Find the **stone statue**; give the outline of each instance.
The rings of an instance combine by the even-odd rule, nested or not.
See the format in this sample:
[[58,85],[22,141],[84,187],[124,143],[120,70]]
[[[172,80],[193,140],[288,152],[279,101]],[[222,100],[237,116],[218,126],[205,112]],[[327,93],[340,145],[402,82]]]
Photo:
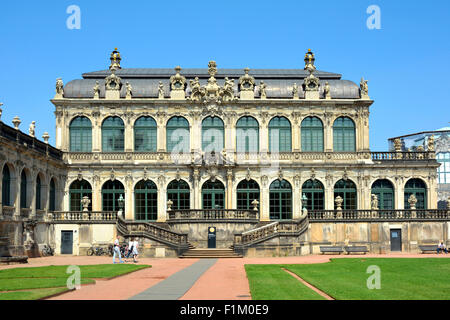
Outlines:
[[165,94],[164,90],[164,86],[162,82],[163,81],[159,81],[158,94],[158,98],[160,99],[164,99]]
[[411,194],[408,200],[409,205],[411,210],[415,210],[416,208],[416,204],[418,201],[414,194]]
[[219,91],[219,96],[221,97],[222,101],[231,101],[235,99],[233,87],[234,87],[234,79],[230,79],[227,77],[225,77],[225,82],[223,88],[222,87]]
[[361,92],[361,96],[368,96],[368,80],[364,80],[364,78],[361,78],[360,87]]
[[326,82],[325,85],[324,89],[324,93],[325,99],[331,99],[330,90],[330,86],[328,82]]
[[173,202],[173,201],[169,199],[167,202],[167,211],[171,211],[172,210]]
[[435,152],[435,140],[434,135],[431,135],[428,139],[428,151],[431,152]]
[[261,80],[260,85],[260,98],[262,99],[266,99],[266,85],[263,80],[262,82]]
[[24,244],[27,250],[29,250],[33,247],[35,243],[34,236],[34,230],[35,223],[31,222],[29,223],[25,223],[24,228],[23,237],[24,235]]
[[129,82],[126,82],[126,97],[127,99],[131,99],[132,95],[132,87]]
[[343,201],[342,197],[338,196],[335,198],[336,210],[341,211],[342,209],[342,205]]
[[298,99],[298,87],[297,83],[294,83],[292,91],[293,95],[294,100],[295,99]]
[[99,81],[96,81],[96,83],[93,89],[94,94],[94,98],[97,99],[98,99],[100,94],[100,90]]
[[396,152],[402,152],[402,143],[400,138],[398,138],[394,140],[394,148]]
[[259,201],[255,199],[252,201],[253,209],[254,211],[258,211],[258,209]]
[[58,78],[56,81],[56,92],[55,99],[61,99],[63,98],[64,90],[64,86],[63,82],[61,78]]
[[374,194],[372,194],[371,197],[371,209],[373,210],[377,210],[379,209],[378,204],[378,196]]
[[88,209],[91,202],[91,201],[88,196],[84,196],[81,201],[81,202],[83,208],[83,212],[89,211],[89,209]]
[[37,122],[33,121],[32,121],[29,127],[29,135],[33,137],[35,137],[35,123]]

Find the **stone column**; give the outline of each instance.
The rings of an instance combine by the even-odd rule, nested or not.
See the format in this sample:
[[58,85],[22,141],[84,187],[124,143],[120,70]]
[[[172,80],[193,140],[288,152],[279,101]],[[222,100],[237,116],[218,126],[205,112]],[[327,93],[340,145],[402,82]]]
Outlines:
[[124,197],[125,201],[125,206],[124,211],[125,209],[125,216],[124,214],[125,219],[134,220],[135,215],[134,212],[134,207],[135,209],[134,202],[133,181],[132,179],[128,179],[128,181],[126,181],[125,188],[125,193]]
[[198,169],[194,169],[193,174],[193,199],[194,201],[193,202],[192,209],[201,209],[201,198],[200,179],[200,174]]
[[134,149],[134,126],[129,123],[129,120],[125,121],[124,140],[124,151],[127,152],[132,152]]
[[333,150],[333,133],[332,126],[331,122],[329,126],[327,122],[325,122],[324,125],[324,151],[327,152],[332,152]]
[[93,182],[92,191],[92,211],[102,211],[102,203],[101,184],[99,180]]
[[269,137],[268,124],[266,123],[261,123],[261,119],[257,120],[260,122],[259,139],[259,151],[262,152],[268,152],[269,150]]
[[262,180],[261,184],[260,197],[260,220],[263,221],[269,221],[270,219],[270,205],[269,207],[270,201],[270,194],[269,187],[267,179],[267,177],[263,177]]
[[334,210],[334,187],[332,186],[325,189],[325,210]]
[[233,207],[233,171],[232,169],[228,169],[227,172],[227,178],[226,197],[226,209],[232,209]]
[[95,152],[101,152],[102,148],[102,141],[101,128],[101,124],[99,125],[96,120],[92,125],[93,125],[92,130],[92,151]]
[[166,188],[163,188],[161,185],[158,189],[158,213],[157,222],[165,222],[167,219],[167,209]]
[[298,152],[301,150],[301,146],[300,129],[298,122],[293,121],[292,126],[292,148],[293,152]]
[[165,152],[166,150],[166,130],[165,125],[159,124],[157,126],[157,148],[158,152]]
[[190,147],[191,151],[198,151],[202,150],[202,140],[201,123],[199,119],[192,118],[190,122],[193,125],[190,125]]
[[404,185],[401,181],[400,183],[396,183],[395,194],[396,209],[400,209],[398,210],[404,209]]

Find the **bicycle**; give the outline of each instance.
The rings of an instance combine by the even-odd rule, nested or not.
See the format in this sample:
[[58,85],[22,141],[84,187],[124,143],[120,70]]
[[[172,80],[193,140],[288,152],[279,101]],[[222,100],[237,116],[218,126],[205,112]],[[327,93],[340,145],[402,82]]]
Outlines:
[[45,244],[42,250],[42,256],[53,256],[54,254],[54,249],[50,246],[46,244]]
[[108,254],[108,251],[106,250],[102,247],[97,247],[91,246],[87,251],[87,255],[90,256],[97,255],[95,256],[100,256]]

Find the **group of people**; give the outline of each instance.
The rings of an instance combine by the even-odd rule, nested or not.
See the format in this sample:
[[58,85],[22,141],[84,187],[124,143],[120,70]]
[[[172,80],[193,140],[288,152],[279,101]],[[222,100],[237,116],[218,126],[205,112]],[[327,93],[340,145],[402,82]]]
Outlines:
[[[131,255],[133,258],[133,260],[136,264],[138,261],[137,262],[138,252],[138,246],[139,246],[137,238],[130,238],[128,245],[124,254],[124,258],[128,259]],[[116,261],[116,257],[117,255],[119,259],[119,263],[125,263],[122,259],[120,248],[120,242],[119,240],[120,236],[117,236],[117,237],[114,242],[114,247],[113,262],[115,265]]]

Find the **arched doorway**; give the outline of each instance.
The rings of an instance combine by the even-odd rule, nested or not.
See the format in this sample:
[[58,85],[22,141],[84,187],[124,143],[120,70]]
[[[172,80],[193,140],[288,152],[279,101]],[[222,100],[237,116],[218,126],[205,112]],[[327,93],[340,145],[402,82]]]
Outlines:
[[270,186],[270,220],[292,219],[292,189],[291,185],[288,181],[284,180],[280,180],[276,179]]
[[202,189],[202,197],[203,209],[225,209],[225,189],[223,183],[217,180],[213,181],[209,180],[203,184]]

